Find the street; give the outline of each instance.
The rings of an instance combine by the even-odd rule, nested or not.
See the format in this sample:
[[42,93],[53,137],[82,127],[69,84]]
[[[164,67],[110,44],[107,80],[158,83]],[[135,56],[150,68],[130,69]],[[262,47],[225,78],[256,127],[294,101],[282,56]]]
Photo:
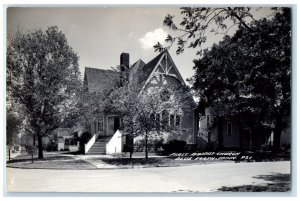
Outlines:
[[264,162],[242,163],[223,163],[174,167],[147,168],[131,169],[97,170],[59,170],[37,169],[28,169],[6,168],[6,188],[8,192],[210,192],[215,191],[223,186],[253,185],[260,184],[273,183],[263,178],[267,175],[274,175],[290,174],[290,161],[282,161],[280,162]]

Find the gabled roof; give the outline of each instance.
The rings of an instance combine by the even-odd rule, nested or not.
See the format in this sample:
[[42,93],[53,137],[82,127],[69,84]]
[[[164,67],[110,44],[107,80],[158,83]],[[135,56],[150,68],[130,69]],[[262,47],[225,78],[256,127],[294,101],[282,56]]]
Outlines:
[[150,75],[153,71],[156,66],[156,64],[157,64],[164,53],[164,51],[162,52],[157,56],[153,59],[143,66],[142,65],[140,72],[141,70],[141,74],[139,78],[139,83],[143,85],[149,77]]
[[116,71],[100,69],[97,68],[85,67],[84,80],[85,83],[89,91],[90,92],[94,92],[96,91],[101,92],[110,87],[115,85],[116,81],[119,79],[119,75]]
[[[84,80],[86,84],[88,89],[90,92],[99,91],[103,91],[107,88],[113,87],[120,78],[118,72],[110,70],[106,70],[102,69],[86,67],[85,69]],[[129,76],[129,81],[144,87],[151,74],[151,72],[152,74],[159,63],[159,62],[166,53],[173,63],[174,63],[172,60],[167,50],[164,50],[154,58],[150,60],[146,65],[141,59],[136,62],[130,67]],[[183,84],[185,84],[182,78],[175,65],[175,63],[174,66],[177,72],[178,72],[179,78]]]
[[132,65],[130,69],[129,76],[129,81],[132,82],[137,83],[135,84],[139,83],[139,79],[141,76],[141,71],[145,64],[140,58],[139,60]]

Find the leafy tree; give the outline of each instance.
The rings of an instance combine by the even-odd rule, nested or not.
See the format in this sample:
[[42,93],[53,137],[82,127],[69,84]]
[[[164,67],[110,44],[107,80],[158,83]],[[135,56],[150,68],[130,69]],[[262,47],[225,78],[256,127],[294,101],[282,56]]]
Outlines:
[[[234,13],[223,11],[224,15],[220,20],[217,16],[210,21],[215,20],[216,24],[221,25],[222,20],[226,19],[231,16],[236,18],[241,24],[238,31],[231,37],[225,36],[223,41],[209,49],[201,50],[197,53],[203,56],[199,59],[194,61],[196,72],[191,81],[200,98],[199,106],[202,107],[202,113],[205,107],[211,106],[216,111],[218,118],[228,116],[238,115],[240,120],[249,127],[253,127],[261,124],[261,117],[270,112],[274,114],[275,118],[274,141],[274,151],[278,150],[280,145],[280,137],[283,126],[283,118],[290,113],[290,90],[291,84],[290,80],[291,64],[291,28],[290,9],[286,8],[279,9],[275,9],[275,14],[273,18],[269,20],[265,18],[258,21],[253,21],[249,24],[243,23],[242,19],[246,14],[235,16],[238,12],[243,11],[242,13],[250,11],[246,8],[231,9]],[[185,40],[180,37],[179,38],[183,43],[178,44],[178,49],[184,49],[187,40],[194,40],[189,47],[197,47],[201,46],[201,38],[194,39],[197,35],[197,30],[204,35],[206,27],[200,29],[196,22],[201,18],[208,19],[207,13],[203,15],[198,14],[211,9],[192,8],[183,8],[183,13],[189,16],[188,21],[183,23],[183,25],[187,24],[185,30],[190,30],[191,36]],[[168,15],[163,23],[172,27],[173,22],[166,24],[170,18]],[[228,29],[225,25],[223,29]],[[155,47],[159,50],[159,46]]]
[[224,41],[208,50],[203,58],[195,62],[196,75],[193,77],[194,88],[199,91],[203,98],[201,104],[214,106],[223,109],[225,115],[239,115],[241,122],[245,119],[244,123],[249,127],[259,126],[264,115],[270,112],[275,116],[274,143],[274,151],[278,150],[280,146],[280,137],[283,126],[284,117],[289,115],[290,111],[290,95],[291,81],[290,75],[291,69],[291,40],[290,13],[289,9],[283,9],[282,13],[277,13],[272,20],[261,20],[250,25],[253,33],[241,27],[233,37],[225,37]]
[[[193,7],[195,8],[187,7],[181,7],[181,13],[183,17],[179,25],[174,22],[174,15],[169,14],[164,18],[163,24],[178,34],[175,36],[168,35],[165,41],[171,43],[168,47],[164,47],[158,42],[154,47],[156,51],[162,51],[162,50],[171,46],[175,43],[177,43],[177,49],[176,53],[179,54],[183,52],[185,48],[199,48],[207,41],[207,37],[212,33],[219,34],[227,34],[231,29],[241,25],[247,29],[248,31],[253,32],[252,27],[251,29],[247,21],[255,21],[251,12],[252,8],[248,7]],[[200,49],[197,53],[197,55],[202,55],[203,51]]]
[[78,89],[81,85],[79,68],[78,67],[78,57],[68,44],[65,35],[55,26],[48,28],[45,32],[41,30],[26,34],[20,34],[9,43],[7,49],[7,70],[9,77],[7,77],[8,87],[11,94],[7,94],[22,106],[26,119],[26,128],[38,141],[38,157],[43,159],[43,150],[42,139],[56,129],[63,126],[68,126],[73,124],[76,117],[76,107],[78,99],[77,94]]
[[[173,21],[173,16],[167,15],[163,23],[170,28],[183,34],[175,37],[169,36],[165,39],[173,44],[177,40],[177,54],[183,52],[186,47],[191,48],[199,47],[198,55],[200,55],[199,59],[194,60],[196,73],[190,80],[200,99],[199,106],[203,113],[206,107],[211,107],[216,111],[217,117],[217,123],[223,117],[238,115],[241,123],[252,128],[261,124],[262,116],[270,112],[275,116],[274,143],[274,151],[278,150],[280,146],[280,136],[285,123],[283,119],[290,114],[291,62],[291,16],[289,8],[272,8],[274,12],[274,16],[269,20],[265,18],[258,21],[254,20],[249,8],[231,8],[182,8],[183,19],[180,24],[182,28],[178,28]],[[218,30],[223,30],[225,34],[234,24],[239,24],[239,30],[231,37],[225,35],[223,40],[218,45],[214,44],[211,48],[201,49],[201,45],[206,42],[206,37],[209,37],[208,29],[212,27],[211,32],[218,32]],[[158,44],[153,47],[160,51],[165,48]],[[250,17],[250,23],[246,23],[246,17]],[[214,26],[209,26],[213,22]],[[189,46],[186,45],[191,41]]]
[[106,111],[115,113],[119,115],[122,121],[123,129],[124,133],[132,139],[139,136],[144,137],[145,147],[145,158],[148,159],[148,141],[150,137],[159,137],[165,132],[173,133],[178,132],[178,128],[169,125],[169,120],[163,116],[170,112],[176,114],[182,113],[181,107],[182,109],[188,95],[186,89],[178,88],[162,88],[152,92],[142,91],[140,86],[125,80],[123,80],[121,85],[119,85],[111,92],[106,100]]

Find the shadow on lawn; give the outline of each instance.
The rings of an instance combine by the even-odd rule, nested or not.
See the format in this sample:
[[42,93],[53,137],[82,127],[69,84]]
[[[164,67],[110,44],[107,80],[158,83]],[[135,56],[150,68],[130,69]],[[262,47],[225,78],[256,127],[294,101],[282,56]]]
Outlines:
[[252,178],[258,179],[262,179],[266,181],[270,181],[276,183],[286,182],[290,182],[290,174],[285,174],[277,173],[273,175],[259,175]]
[[112,165],[154,165],[152,166],[158,165],[163,163],[161,159],[155,158],[147,158],[149,159],[141,158],[131,158],[133,159],[127,158],[101,158],[102,161]]
[[276,173],[277,174],[269,175],[259,175],[252,178],[260,179],[264,179],[263,180],[272,182],[265,185],[247,185],[231,187],[227,187],[223,186],[223,187],[217,190],[221,191],[238,192],[285,192],[290,191],[290,174],[286,174]]

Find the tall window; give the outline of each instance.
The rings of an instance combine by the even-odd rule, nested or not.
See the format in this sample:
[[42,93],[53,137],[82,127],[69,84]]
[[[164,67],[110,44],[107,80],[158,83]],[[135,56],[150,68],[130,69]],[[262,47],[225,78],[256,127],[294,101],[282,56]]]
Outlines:
[[175,119],[174,115],[171,114],[170,117],[170,127],[173,128],[175,123]]
[[175,124],[176,128],[180,129],[181,123],[181,117],[178,115],[176,115],[176,119]]
[[208,114],[206,119],[207,121],[207,126],[209,126],[210,116]]
[[162,119],[161,123],[163,128],[167,128],[167,127],[169,123],[169,115],[168,111],[164,110],[162,113]]
[[228,135],[232,135],[232,123],[231,122],[227,122],[227,133]]
[[160,114],[156,114],[155,116],[156,128],[159,129],[160,127]]
[[153,113],[151,113],[150,116],[151,123],[153,128],[156,126],[155,118],[155,114]]
[[65,145],[68,146],[70,145],[70,143],[69,139],[65,139]]

